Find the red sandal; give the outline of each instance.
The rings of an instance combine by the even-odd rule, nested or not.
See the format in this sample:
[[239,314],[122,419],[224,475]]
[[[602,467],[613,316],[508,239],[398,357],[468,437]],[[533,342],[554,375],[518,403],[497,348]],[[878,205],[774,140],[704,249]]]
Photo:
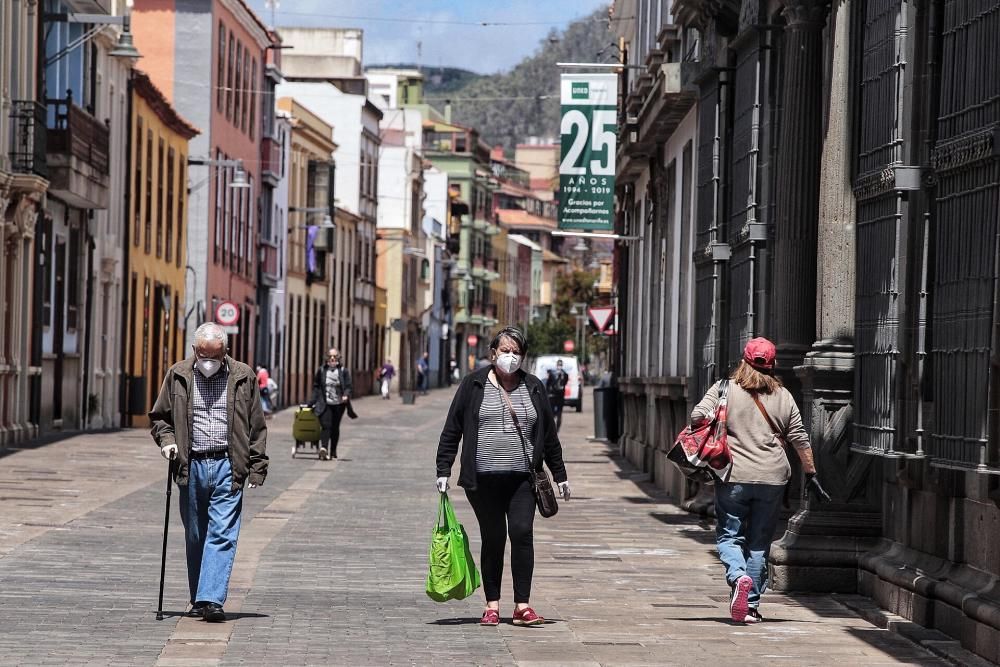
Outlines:
[[479,625],[488,626],[495,626],[499,625],[500,619],[499,614],[499,610],[490,608],[487,608],[484,612]]
[[527,607],[520,610],[515,610],[513,615],[512,622],[515,625],[530,626],[543,624],[546,620],[537,614],[531,607]]

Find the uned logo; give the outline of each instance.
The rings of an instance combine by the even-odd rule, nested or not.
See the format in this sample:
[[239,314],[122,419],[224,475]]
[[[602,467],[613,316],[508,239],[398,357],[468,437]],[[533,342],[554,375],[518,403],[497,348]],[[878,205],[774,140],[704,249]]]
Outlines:
[[571,99],[589,99],[589,82],[575,82],[571,84]]

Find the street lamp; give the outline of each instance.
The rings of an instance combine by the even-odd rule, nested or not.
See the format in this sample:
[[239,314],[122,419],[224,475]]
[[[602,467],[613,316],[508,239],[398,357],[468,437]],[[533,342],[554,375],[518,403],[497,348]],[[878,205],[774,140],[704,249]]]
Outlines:
[[143,57],[134,45],[133,38],[130,28],[130,17],[133,0],[126,0],[124,14],[120,16],[69,12],[57,13],[47,13],[43,15],[43,22],[54,22],[88,24],[94,26],[79,37],[75,39],[58,52],[44,59],[46,66],[64,57],[69,53],[94,37],[105,25],[122,25],[122,31],[119,35],[116,45],[108,54],[113,57],[128,59],[137,59]]
[[[214,159],[188,156],[188,165],[213,166],[234,169],[233,178],[228,185],[229,188],[238,189],[246,189],[251,187],[244,168],[242,159]],[[206,178],[194,186],[187,189],[189,194],[209,180]]]
[[[323,214],[324,216],[319,228],[322,229],[335,229],[336,225],[330,216],[328,207],[292,207],[287,208],[290,213],[303,213],[307,215],[316,215]],[[310,225],[304,225],[299,228],[305,228]]]

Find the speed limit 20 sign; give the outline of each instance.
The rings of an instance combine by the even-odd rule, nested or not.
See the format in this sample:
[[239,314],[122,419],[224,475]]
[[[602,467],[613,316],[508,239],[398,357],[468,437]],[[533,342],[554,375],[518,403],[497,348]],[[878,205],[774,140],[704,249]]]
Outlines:
[[239,319],[240,313],[238,306],[234,303],[230,301],[223,301],[216,306],[215,315],[215,319],[218,324],[225,326],[231,326],[236,325]]
[[615,183],[615,158],[617,138],[617,74],[563,74],[561,78],[561,135],[559,227],[563,229],[594,230],[613,231],[613,207]]

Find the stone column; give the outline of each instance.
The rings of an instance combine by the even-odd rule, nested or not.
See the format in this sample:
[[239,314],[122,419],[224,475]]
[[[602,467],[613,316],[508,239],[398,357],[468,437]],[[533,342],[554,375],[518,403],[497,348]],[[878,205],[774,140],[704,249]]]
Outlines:
[[782,107],[778,154],[778,173],[776,187],[776,222],[774,250],[773,338],[779,349],[779,368],[789,369],[799,363],[814,339],[816,304],[816,278],[817,228],[823,121],[823,33],[830,0],[782,0],[783,14],[787,22],[784,33]]
[[810,435],[820,479],[834,502],[821,506],[808,499],[789,522],[787,532],[771,549],[771,585],[777,590],[798,590],[855,592],[857,579],[856,566],[858,555],[870,548],[879,535],[881,524],[878,510],[869,503],[875,496],[868,487],[873,482],[867,472],[873,458],[850,452],[854,356],[853,344],[855,281],[855,200],[851,186],[851,116],[849,78],[850,1],[839,4],[833,18],[833,52],[827,133],[823,145],[818,207],[816,322],[816,342],[795,371],[803,386],[802,413]]

